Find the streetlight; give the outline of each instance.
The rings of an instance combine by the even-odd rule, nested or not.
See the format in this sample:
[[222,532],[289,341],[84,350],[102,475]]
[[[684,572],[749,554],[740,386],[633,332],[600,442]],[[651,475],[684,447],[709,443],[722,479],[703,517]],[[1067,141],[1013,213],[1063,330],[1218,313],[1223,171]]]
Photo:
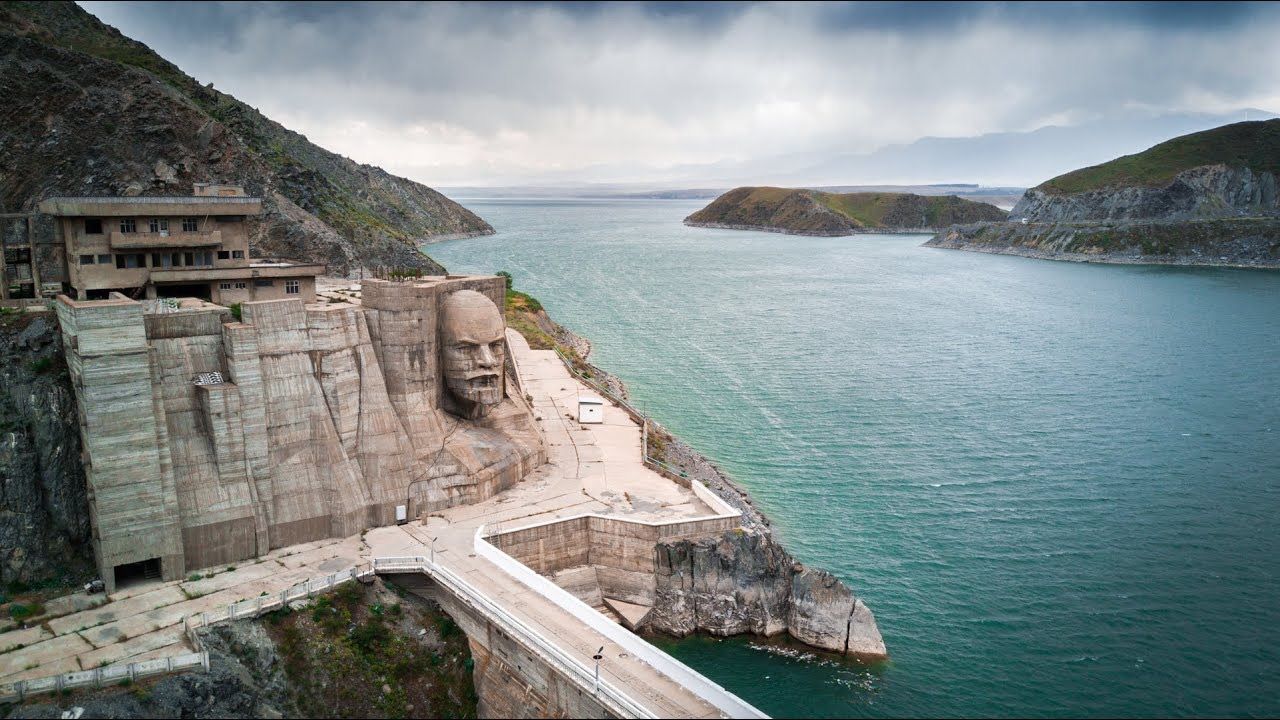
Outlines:
[[430,554],[432,564],[434,564],[435,544],[437,537],[431,537],[430,551],[431,555]]
[[598,695],[599,685],[599,675],[600,661],[603,657],[602,653],[603,651],[603,647],[602,645],[592,657],[595,662],[594,687],[593,694]]

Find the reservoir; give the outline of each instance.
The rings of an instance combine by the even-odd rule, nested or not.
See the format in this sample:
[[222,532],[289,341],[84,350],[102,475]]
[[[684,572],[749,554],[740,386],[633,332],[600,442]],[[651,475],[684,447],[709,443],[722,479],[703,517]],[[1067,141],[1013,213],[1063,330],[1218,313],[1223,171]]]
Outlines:
[[922,248],[925,236],[872,235],[830,238],[687,228],[680,221],[706,201],[646,200],[465,200],[498,234],[425,247],[452,272],[508,272],[559,321],[594,342],[592,361],[625,379],[637,404],[717,463],[752,493],[797,559],[835,572],[872,607],[893,659],[872,669],[766,646],[749,638],[654,641],[768,714],[809,717],[1275,715],[1280,708],[1280,272],[1077,264]]

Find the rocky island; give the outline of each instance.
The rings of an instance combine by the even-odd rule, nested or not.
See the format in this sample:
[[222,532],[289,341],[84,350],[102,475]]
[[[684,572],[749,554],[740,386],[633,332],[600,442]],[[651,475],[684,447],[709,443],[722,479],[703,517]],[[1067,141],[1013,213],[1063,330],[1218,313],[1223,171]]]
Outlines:
[[839,236],[876,232],[931,232],[951,224],[1004,220],[1007,213],[992,205],[963,199],[952,195],[934,196],[886,192],[830,193],[813,190],[769,187],[739,187],[722,195],[706,207],[684,219],[686,225],[697,227],[763,231],[812,236]]
[[1175,138],[1139,153],[1061,175],[1028,190],[1013,210],[1007,222],[986,222],[952,226],[928,241],[926,246],[1052,259],[1091,262],[1280,267],[1280,195],[1276,186],[1280,168],[1280,120],[1237,123]]

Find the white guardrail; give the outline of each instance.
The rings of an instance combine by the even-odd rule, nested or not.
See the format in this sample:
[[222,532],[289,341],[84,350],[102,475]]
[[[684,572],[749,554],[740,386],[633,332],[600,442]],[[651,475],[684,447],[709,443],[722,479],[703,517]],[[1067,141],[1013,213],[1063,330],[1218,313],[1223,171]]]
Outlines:
[[483,538],[483,526],[477,529],[474,540],[474,548],[477,555],[493,563],[525,585],[572,614],[577,619],[625,649],[631,654],[689,689],[731,718],[768,718],[764,713],[712,681],[601,614],[584,602],[502,551]]
[[[586,692],[595,695],[594,669],[566,653],[555,644],[493,602],[456,574],[423,556],[375,558],[372,566],[376,572],[423,572],[472,609],[501,626],[503,630]],[[599,693],[594,696],[613,706],[613,710],[623,717],[650,718],[660,717],[603,678],[599,683]]]

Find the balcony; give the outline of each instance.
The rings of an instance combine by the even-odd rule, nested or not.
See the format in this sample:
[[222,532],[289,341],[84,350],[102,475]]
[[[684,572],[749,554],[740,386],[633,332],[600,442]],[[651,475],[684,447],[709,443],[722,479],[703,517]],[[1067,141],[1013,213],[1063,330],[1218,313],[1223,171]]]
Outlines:
[[214,231],[180,232],[155,232],[123,233],[116,231],[110,232],[110,245],[113,250],[151,250],[216,247],[222,244],[222,231]]

